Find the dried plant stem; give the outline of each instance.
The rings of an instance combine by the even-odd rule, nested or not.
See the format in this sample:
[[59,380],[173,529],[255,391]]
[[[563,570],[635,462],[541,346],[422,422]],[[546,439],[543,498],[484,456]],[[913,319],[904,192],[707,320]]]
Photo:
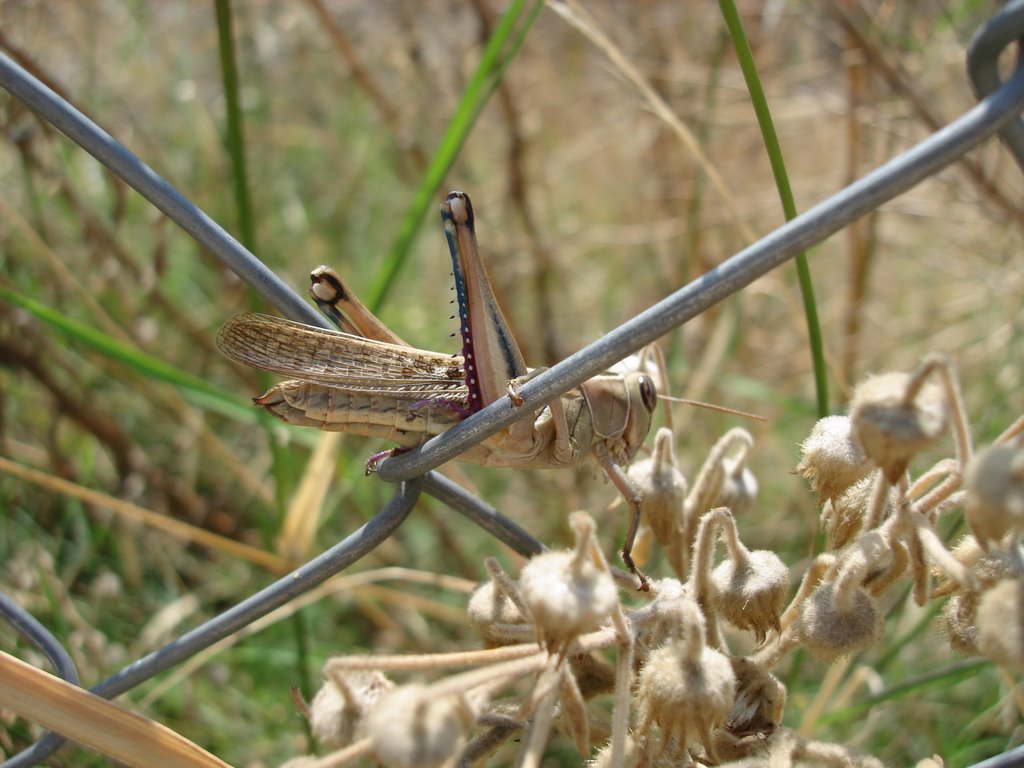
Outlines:
[[4,652],[0,652],[0,699],[16,714],[63,734],[131,766],[145,766],[157,764],[171,768],[230,768],[225,763],[168,728],[34,667]]
[[835,579],[833,602],[838,613],[847,613],[852,609],[861,581],[872,565],[890,549],[884,536],[875,530],[861,536],[856,546],[843,561]]
[[628,633],[619,645],[616,667],[615,690],[610,751],[610,766],[624,765],[626,742],[629,725],[630,706],[632,698],[633,660],[635,646],[632,633]]
[[869,531],[878,527],[883,519],[888,505],[888,501],[890,485],[884,474],[881,470],[876,470],[870,500],[864,516],[862,531]]
[[1010,693],[1016,706],[1018,716],[1024,716],[1024,692],[1021,688],[1017,676],[1001,665],[997,666],[999,674]]
[[290,560],[300,561],[306,559],[314,541],[327,493],[334,477],[334,464],[341,445],[342,433],[323,432],[318,438],[313,452],[305,466],[299,483],[288,505],[284,520],[275,541],[275,549]]
[[809,594],[815,589],[822,578],[836,564],[836,557],[828,553],[823,553],[815,558],[808,568],[803,577],[796,593],[789,604],[780,617],[780,626],[783,631],[794,622],[798,615],[800,605]]
[[1002,444],[1010,442],[1018,436],[1024,433],[1024,415],[1016,420],[993,441],[997,444]]
[[714,552],[715,535],[719,528],[730,529],[730,523],[735,536],[735,523],[731,514],[727,508],[721,507],[708,512],[701,518],[694,542],[694,555],[687,584],[691,589],[705,618],[706,624],[705,640],[710,647],[721,649],[726,648],[718,623],[717,614],[712,604],[712,596],[710,576]]
[[924,550],[930,557],[933,564],[938,568],[950,579],[960,585],[963,590],[978,591],[981,587],[971,570],[952,555],[936,532],[930,520],[914,508],[908,507],[905,512],[908,521],[914,528]]
[[835,693],[845,677],[851,661],[850,657],[846,656],[830,665],[820,683],[814,696],[809,703],[803,714],[797,727],[797,733],[804,737],[810,737],[817,729],[819,720],[823,713],[834,704]]
[[446,678],[431,685],[430,690],[432,696],[441,697],[447,695],[462,695],[471,690],[489,696],[492,690],[504,687],[513,679],[542,670],[551,660],[551,656],[545,651],[539,651],[533,656],[501,663]]
[[294,563],[267,551],[227,538],[167,516],[52,475],[11,461],[0,456],[0,471],[84,502],[108,508],[127,519],[137,521],[187,542],[200,544],[249,561],[274,573],[286,573],[294,567]]
[[354,760],[364,757],[372,753],[372,741],[368,738],[364,738],[321,758],[301,763],[301,768],[339,768]]
[[694,529],[700,516],[710,507],[719,496],[724,480],[724,471],[723,462],[727,454],[734,446],[740,445],[743,457],[753,444],[753,438],[747,430],[737,427],[729,430],[713,445],[704,462],[684,503],[684,524],[687,528],[686,533],[686,541],[693,542],[695,538]]
[[735,197],[711,161],[702,150],[696,137],[641,74],[633,64],[600,28],[587,10],[577,0],[550,0],[548,6],[595,45],[640,93],[657,117],[668,125],[710,180],[728,210],[742,237],[747,242],[754,242],[755,236],[735,202]]
[[961,471],[972,456],[972,444],[969,425],[957,376],[954,371],[952,363],[945,354],[932,353],[926,357],[908,384],[905,401],[909,406],[916,396],[925,379],[934,372],[938,373],[944,388],[952,419],[957,463]]
[[398,146],[409,153],[416,171],[422,172],[428,164],[428,159],[423,149],[410,138],[409,131],[402,125],[398,111],[383,89],[364,65],[341,27],[329,13],[322,0],[306,0],[306,4],[313,11],[328,34],[332,43],[347,66],[354,82],[365,94],[394,136],[398,138]]
[[534,708],[534,714],[529,726],[523,749],[516,764],[520,768],[538,768],[543,758],[545,747],[547,743],[554,715],[554,702],[558,691],[557,686],[552,686]]
[[325,670],[359,670],[412,671],[452,666],[462,666],[482,664],[491,664],[527,658],[540,657],[544,655],[536,643],[530,643],[482,650],[447,653],[398,656],[340,656],[330,659],[327,663]]
[[[945,459],[938,462],[927,471],[916,478],[910,485],[906,492],[906,497],[914,502],[914,510],[928,516],[933,510],[952,496],[962,486],[962,476],[955,460],[951,459]],[[941,476],[942,480],[932,487],[928,487]]]
[[517,587],[495,558],[487,557],[485,562],[490,578],[501,591],[515,606],[522,616],[529,617],[530,612]]

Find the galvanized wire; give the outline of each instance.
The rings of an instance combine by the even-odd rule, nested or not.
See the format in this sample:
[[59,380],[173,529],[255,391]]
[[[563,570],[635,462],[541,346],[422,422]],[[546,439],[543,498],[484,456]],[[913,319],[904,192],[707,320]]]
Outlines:
[[[398,485],[393,497],[369,522],[317,557],[236,605],[172,641],[165,646],[130,664],[112,676],[91,687],[90,691],[105,698],[112,698],[135,687],[247,626],[276,608],[307,592],[349,566],[370,552],[393,534],[409,514],[419,495],[422,481],[418,479]],[[35,744],[3,763],[2,768],[21,768],[38,764],[60,747],[65,739],[49,733]]]
[[[1024,104],[1024,66],[1020,63],[1006,82],[999,78],[997,60],[1004,47],[1024,36],[1024,0],[1014,0],[981,29],[970,44],[969,73],[981,101],[974,109],[905,153],[811,209],[644,312],[530,381],[519,391],[525,404],[517,410],[507,400],[495,403],[415,450],[382,462],[378,473],[386,480],[404,480],[390,501],[362,528],[299,569],[93,687],[91,691],[108,698],[124,692],[241,629],[357,561],[391,535],[407,517],[422,488],[521,553],[531,556],[544,547],[498,511],[429,469],[449,459],[707,309],[775,267],[930,176],[997,132],[1024,168],[1024,123],[1019,116]],[[98,126],[0,52],[0,84],[103,163],[213,253],[287,317],[322,327],[329,326],[309,305],[212,220]],[[25,619],[24,611],[9,611],[10,601],[0,595],[0,614],[14,618],[14,626],[45,652],[65,679],[74,680],[74,669],[56,638]],[[58,749],[63,740],[52,733],[3,764],[0,768],[21,768],[37,764]],[[978,765],[1022,765],[1019,749]]]
[[[1009,3],[976,32],[968,46],[967,69],[976,97],[982,99],[1000,88],[1003,83],[998,64],[1000,55],[1008,46],[1020,40],[1024,29],[1024,6],[1019,2]],[[1019,117],[1005,124],[999,131],[1000,138],[1014,157],[1018,165],[1024,171],[1024,118]]]
[[0,592],[0,616],[42,653],[50,661],[57,675],[66,681],[78,685],[79,675],[72,659],[61,643],[50,631],[23,608],[6,595]]
[[0,84],[34,111],[111,170],[212,253],[225,265],[251,286],[269,303],[289,319],[330,329],[325,319],[219,225],[119,142],[81,112],[5,54],[0,51]]
[[827,238],[850,223],[907,190],[948,165],[1013,121],[1020,122],[1018,116],[1024,104],[1024,66],[1018,66],[1010,78],[969,112],[920,143],[790,221],[673,294],[529,381],[518,390],[523,405],[516,409],[508,398],[497,401],[413,450],[383,461],[377,471],[383,479],[394,481],[415,476],[453,458],[527,413],[601,372],[748,285],[760,276]]

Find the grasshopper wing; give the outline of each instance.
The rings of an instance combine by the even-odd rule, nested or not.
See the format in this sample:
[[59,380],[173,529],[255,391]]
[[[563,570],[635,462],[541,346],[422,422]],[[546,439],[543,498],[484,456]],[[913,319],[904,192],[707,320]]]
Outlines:
[[233,317],[217,332],[217,347],[230,358],[245,365],[280,375],[344,390],[390,394],[402,397],[445,397],[460,401],[467,397],[464,358],[376,341],[353,335],[314,327],[267,315],[244,313]]

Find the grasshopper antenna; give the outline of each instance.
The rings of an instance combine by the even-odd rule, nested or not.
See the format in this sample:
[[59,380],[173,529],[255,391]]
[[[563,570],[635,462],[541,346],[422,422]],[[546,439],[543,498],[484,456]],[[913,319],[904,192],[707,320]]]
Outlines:
[[695,400],[659,394],[657,399],[676,403],[690,405],[728,414],[735,415],[754,420],[763,422],[767,422],[767,418],[760,415],[706,402]]

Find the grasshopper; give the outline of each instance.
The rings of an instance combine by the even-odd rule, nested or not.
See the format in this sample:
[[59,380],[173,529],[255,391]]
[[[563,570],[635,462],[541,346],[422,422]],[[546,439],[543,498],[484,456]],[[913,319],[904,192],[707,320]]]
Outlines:
[[[395,443],[399,451],[413,448],[504,396],[519,406],[515,388],[537,372],[529,370],[495,297],[477,245],[472,204],[465,193],[451,192],[440,208],[451,257],[459,311],[462,353],[454,356],[416,349],[405,344],[352,295],[333,270],[321,266],[311,274],[310,295],[341,331],[330,331],[264,315],[245,313],[231,318],[218,333],[217,345],[228,357],[243,364],[294,379],[277,384],[253,402],[288,423],[381,438]],[[606,372],[582,383],[537,412],[528,414],[459,456],[459,460],[486,466],[544,469],[574,467],[593,454],[635,511],[621,555],[645,590],[648,584],[629,556],[639,522],[639,493],[621,468],[635,456],[647,436],[658,397],[652,378],[643,372]],[[371,457],[367,472],[386,454]]]

